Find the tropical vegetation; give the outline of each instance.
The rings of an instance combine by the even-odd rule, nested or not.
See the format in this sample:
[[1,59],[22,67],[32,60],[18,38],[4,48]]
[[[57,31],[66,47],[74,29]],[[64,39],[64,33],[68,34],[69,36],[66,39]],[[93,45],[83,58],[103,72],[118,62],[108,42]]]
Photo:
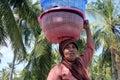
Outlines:
[[[40,0],[36,0],[36,2],[34,2],[30,0],[0,0],[0,47],[6,46],[7,48],[7,40],[9,40],[11,44],[13,52],[13,61],[10,63],[8,63],[8,67],[6,67],[2,69],[0,69],[0,80],[46,80],[46,78],[51,67],[52,67],[57,63],[60,61],[60,56],[58,51],[58,47],[54,49],[53,48],[54,44],[51,44],[45,37],[39,24],[38,23],[37,18],[43,11],[40,5]],[[119,5],[120,1],[118,0],[96,0],[95,2],[91,2],[87,4],[86,10],[86,14],[88,17],[92,17],[92,19],[88,18],[90,22],[90,27],[92,31],[91,30],[96,46],[96,51],[100,49],[102,47],[100,55],[97,55],[95,51],[95,54],[93,60],[89,68],[91,76],[92,76],[92,80],[120,80],[120,7]],[[85,37],[84,30],[81,35],[81,39],[77,42],[80,48],[79,52],[81,53],[84,49],[85,45]],[[26,65],[23,70],[18,72],[15,67],[21,63],[25,63]],[[2,57],[4,57],[1,52],[0,55],[0,63]]]
[[[119,75],[120,77],[120,65],[119,61],[120,55],[120,44],[119,46],[120,42],[120,16],[119,9],[120,11],[120,6],[118,5],[120,1],[118,0],[115,1],[111,0],[97,0],[97,2],[93,2],[88,4],[88,12],[91,13],[92,11],[92,14],[96,14],[97,18],[99,18],[100,21],[97,22],[97,21],[92,25],[94,28],[94,39],[96,43],[96,47],[99,47],[101,44],[103,47],[102,55],[98,56],[102,58],[100,63],[101,65],[99,66],[101,70],[103,74],[101,75],[105,77],[103,78],[106,80],[108,72],[112,77],[112,80],[117,80],[117,79],[119,80],[120,79]],[[107,71],[107,69],[108,67],[110,71],[111,69],[111,72]],[[95,31],[96,30],[98,31]]]

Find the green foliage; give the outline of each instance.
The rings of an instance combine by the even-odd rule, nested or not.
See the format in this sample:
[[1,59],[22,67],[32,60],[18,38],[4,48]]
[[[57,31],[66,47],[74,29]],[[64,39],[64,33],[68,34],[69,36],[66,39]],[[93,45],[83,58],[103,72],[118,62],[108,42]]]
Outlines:
[[[32,37],[37,37],[41,32],[41,30],[39,26],[38,27],[37,16],[38,12],[37,14],[33,11],[31,7],[30,8],[25,0],[0,0],[0,34],[1,32],[0,37],[0,43],[2,44],[6,42],[5,40],[6,36],[10,38],[14,54],[14,56],[15,56],[13,60],[15,60],[12,67],[13,69],[15,65],[15,62],[20,62],[26,59],[27,57],[26,50],[24,42],[24,40],[23,36],[25,36],[25,43],[27,43],[28,39],[31,39],[27,37],[31,37],[29,36],[32,35]],[[23,21],[25,21],[27,25],[26,24],[23,28]],[[16,16],[17,14],[17,18]]]
[[50,69],[52,64],[51,64],[52,62],[51,43],[47,41],[47,39],[43,37],[42,33],[40,36],[40,40],[39,38],[37,42],[36,40],[36,43],[32,52],[30,55],[28,63],[24,69],[22,73],[23,79],[24,80],[36,80],[34,79],[41,80],[45,80]]
[[85,47],[85,43],[86,45],[85,40],[83,37],[81,40],[80,38],[77,42],[78,47],[79,47],[78,51],[79,55],[84,51]]
[[[96,73],[95,71],[96,76],[99,75],[97,79],[97,77],[94,76],[94,80],[96,78],[96,80],[97,80],[101,77],[106,80],[110,79],[114,79],[116,78],[112,76],[115,75],[111,73],[113,73],[116,72],[114,68],[115,68],[116,64],[114,61],[115,59],[115,57],[113,57],[112,53],[115,54],[117,53],[114,51],[119,51],[119,41],[117,41],[120,39],[116,37],[120,37],[117,35],[120,35],[120,30],[116,29],[120,27],[120,26],[117,26],[117,24],[120,24],[119,21],[120,18],[117,17],[120,15],[118,10],[120,10],[120,6],[114,4],[118,4],[119,2],[118,0],[116,1],[118,3],[115,3],[115,1],[111,0],[97,0],[96,2],[92,2],[88,4],[88,10],[89,14],[90,14],[94,17],[95,15],[98,16],[94,18],[98,18],[100,20],[93,22],[96,23],[91,26],[94,27],[94,34],[93,34],[95,42],[96,42],[96,49],[98,49],[101,45],[103,46],[103,50],[101,55],[100,55],[97,63],[96,64],[98,65],[93,65],[92,71],[94,71],[95,69]],[[118,74],[114,74],[116,75],[118,75]],[[114,65],[112,64],[114,63]]]
[[8,80],[9,78],[9,76],[10,72],[5,68],[1,70],[0,71],[0,80]]
[[[23,70],[20,75],[22,75],[19,77],[15,77],[14,80],[46,80],[46,78],[51,67],[53,66],[61,60],[58,50],[58,49],[53,51],[50,43],[41,32],[41,29],[38,23],[37,18],[39,15],[43,10],[38,6],[39,2],[37,2],[34,4],[29,0],[0,0],[0,44],[2,45],[6,45],[6,38],[9,37],[11,41],[13,49],[15,53],[15,57],[17,55],[16,61],[22,62],[25,58],[27,60],[27,64],[25,68]],[[114,5],[113,0],[97,0],[97,2],[93,2],[88,4],[89,7],[88,7],[87,11],[93,15],[97,17],[94,18],[99,18],[100,22],[98,21],[94,22],[94,24],[91,24],[90,27],[92,30],[93,37],[95,42],[96,42],[96,51],[102,44],[103,46],[103,51],[101,55],[99,56],[94,56],[94,60],[90,66],[90,71],[92,76],[92,80],[101,80],[99,79],[111,80],[111,64],[112,66],[111,61],[112,62],[110,49],[113,48],[119,52],[120,48],[120,32],[118,29],[120,25],[120,14],[118,14],[118,13],[120,9],[118,5]],[[85,37],[84,31],[81,37],[81,38],[77,43],[79,47],[79,53],[82,53],[85,47]],[[25,44],[28,48],[28,46],[35,41],[33,48],[29,54],[26,54],[26,51]],[[4,69],[1,73],[0,77],[8,76],[2,80],[7,80],[9,76],[9,75]]]

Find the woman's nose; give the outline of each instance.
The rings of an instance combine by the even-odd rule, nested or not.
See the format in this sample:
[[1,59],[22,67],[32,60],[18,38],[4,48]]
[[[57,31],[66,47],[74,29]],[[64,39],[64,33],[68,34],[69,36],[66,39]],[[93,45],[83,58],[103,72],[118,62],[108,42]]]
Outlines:
[[74,50],[74,48],[72,47],[70,47],[69,50]]

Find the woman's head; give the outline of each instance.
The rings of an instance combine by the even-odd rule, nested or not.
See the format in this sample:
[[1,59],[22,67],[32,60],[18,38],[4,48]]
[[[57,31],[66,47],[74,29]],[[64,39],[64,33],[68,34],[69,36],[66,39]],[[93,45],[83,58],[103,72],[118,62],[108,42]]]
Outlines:
[[59,50],[62,57],[63,58],[64,58],[69,61],[74,61],[76,59],[77,55],[78,47],[76,43],[72,40],[66,40],[62,42],[59,44]]

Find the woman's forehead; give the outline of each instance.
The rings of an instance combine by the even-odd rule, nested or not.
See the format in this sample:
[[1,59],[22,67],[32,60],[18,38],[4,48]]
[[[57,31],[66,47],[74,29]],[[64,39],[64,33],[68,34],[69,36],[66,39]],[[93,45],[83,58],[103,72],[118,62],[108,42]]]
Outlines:
[[65,46],[74,45],[74,46],[76,45],[72,42],[68,44]]

